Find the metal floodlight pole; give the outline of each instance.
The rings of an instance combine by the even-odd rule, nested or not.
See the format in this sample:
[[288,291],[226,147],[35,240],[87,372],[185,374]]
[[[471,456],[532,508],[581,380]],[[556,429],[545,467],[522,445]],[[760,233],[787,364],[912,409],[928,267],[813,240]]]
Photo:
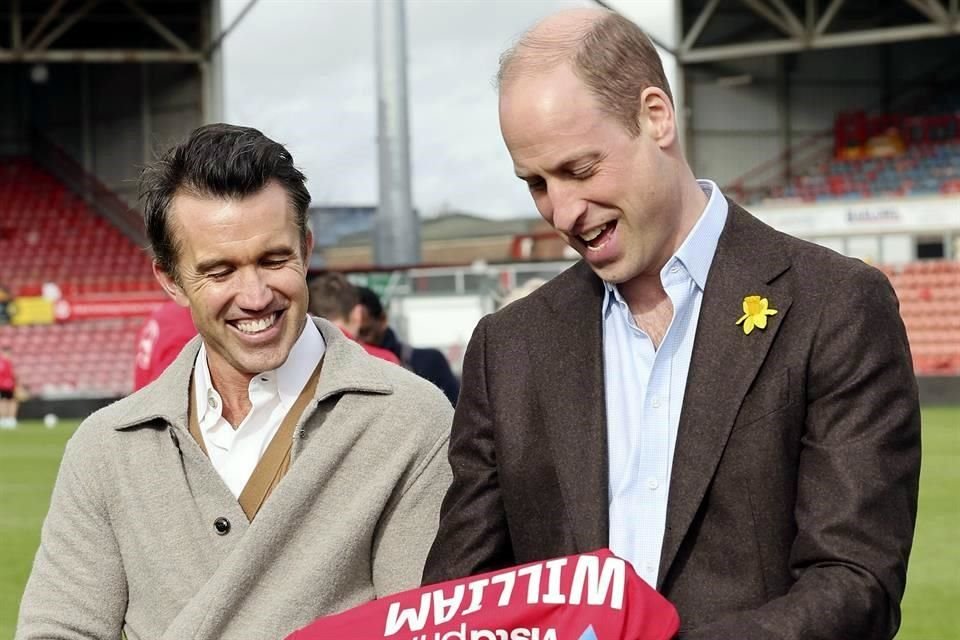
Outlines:
[[407,101],[405,11],[405,0],[378,0],[375,4],[375,38],[376,52],[379,201],[374,229],[374,261],[377,266],[413,265],[420,262],[420,242],[419,221],[412,205]]

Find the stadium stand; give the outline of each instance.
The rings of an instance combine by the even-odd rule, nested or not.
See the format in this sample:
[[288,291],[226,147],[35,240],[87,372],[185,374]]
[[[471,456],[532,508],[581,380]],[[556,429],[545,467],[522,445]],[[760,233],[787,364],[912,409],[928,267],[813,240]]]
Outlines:
[[0,271],[3,275],[3,284],[19,295],[39,295],[44,281],[56,282],[64,294],[89,293],[149,292],[158,289],[143,250],[103,219],[90,210],[84,201],[28,160],[15,160],[0,164]]
[[[116,296],[154,294],[159,292],[143,250],[94,212],[76,195],[29,160],[17,159],[0,162],[0,282],[16,296],[39,296],[46,282],[55,283],[64,297],[96,298],[97,294]],[[0,344],[10,345],[22,386],[32,395],[111,397],[129,393],[133,386],[132,376],[136,333],[145,318],[136,317],[88,319],[46,325],[0,326]]]
[[837,114],[831,141],[832,153],[822,145],[822,136],[811,137],[805,147],[794,150],[791,155],[797,159],[804,158],[805,169],[785,181],[779,177],[766,185],[744,186],[752,175],[771,175],[772,171],[782,169],[788,155],[783,154],[767,165],[755,168],[726,187],[726,191],[747,204],[768,200],[788,199],[812,203],[840,199],[944,195],[960,193],[960,107],[948,107],[938,103],[938,108],[951,108],[948,112],[905,116],[897,114],[867,115],[864,111]]
[[771,188],[767,198],[796,198],[811,202],[841,198],[858,199],[862,198],[960,193],[960,140],[942,143],[925,143],[909,147],[903,154],[889,157],[858,159],[831,159],[816,165],[814,169],[785,185]]
[[23,326],[0,326],[0,342],[11,346],[21,384],[31,396],[58,397],[116,397],[130,393],[133,387],[133,366],[137,332],[145,319],[139,317],[92,320],[62,324]]
[[[19,296],[39,295],[45,282],[55,282],[64,296],[94,300],[99,296],[151,296],[159,293],[143,250],[88,207],[85,201],[28,159],[0,161],[0,283]],[[101,318],[34,326],[0,326],[0,343],[11,346],[23,386],[31,395],[49,397],[91,396],[114,397],[129,393],[133,389],[132,370],[137,333],[145,320],[146,312],[129,317]],[[960,139],[938,143],[922,141],[894,157],[854,159],[831,159],[782,189],[779,197],[798,197],[813,201],[823,198],[855,198],[885,194],[900,196],[921,193],[960,193]],[[898,293],[918,375],[960,375],[960,262],[936,260],[883,268]],[[351,211],[333,210],[318,215],[325,223],[337,222],[342,233],[367,220]]]
[[932,260],[910,263],[898,269],[884,268],[893,285],[901,302],[901,312],[908,334],[916,370],[919,375],[960,375],[960,261]]

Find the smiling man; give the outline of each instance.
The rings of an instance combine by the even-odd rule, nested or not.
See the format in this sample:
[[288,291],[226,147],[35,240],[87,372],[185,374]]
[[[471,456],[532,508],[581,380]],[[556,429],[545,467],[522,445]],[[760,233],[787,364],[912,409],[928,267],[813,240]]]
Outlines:
[[432,582],[609,546],[678,607],[683,640],[889,639],[896,633],[916,513],[920,457],[919,405],[907,342],[892,288],[881,273],[863,263],[778,233],[727,199],[712,181],[696,179],[682,154],[673,102],[657,53],[641,29],[620,15],[599,10],[575,10],[546,18],[502,57],[499,79],[501,130],[517,176],[526,182],[538,211],[582,257],[582,261],[538,290],[479,322],[467,350],[449,454],[454,474],[423,580]]
[[253,129],[219,124],[201,127],[142,173],[140,187],[156,277],[173,300],[189,309],[199,334],[154,383],[84,420],[66,448],[32,573],[22,600],[17,638],[78,638],[257,639],[282,637],[317,618],[416,585],[435,529],[440,500],[451,479],[445,453],[452,410],[440,390],[403,369],[368,355],[331,323],[307,316],[306,270],[313,240],[305,219],[310,196],[287,150]]

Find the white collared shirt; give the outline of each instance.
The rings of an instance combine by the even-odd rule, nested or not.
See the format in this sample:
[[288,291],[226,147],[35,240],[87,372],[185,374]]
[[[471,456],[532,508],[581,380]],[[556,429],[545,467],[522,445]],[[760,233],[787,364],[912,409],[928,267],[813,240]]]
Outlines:
[[639,575],[652,587],[656,587],[665,528],[672,464],[687,378],[706,280],[728,212],[727,202],[715,183],[702,179],[699,184],[709,199],[705,209],[680,247],[660,271],[661,284],[673,304],[673,317],[659,347],[655,349],[648,335],[638,327],[628,306],[616,286],[607,283],[602,312],[609,465],[609,546],[614,553],[630,561]]
[[314,322],[307,318],[303,329],[284,363],[277,369],[260,373],[252,378],[247,388],[252,408],[236,429],[222,416],[223,403],[220,395],[213,386],[208,365],[205,345],[201,345],[195,364],[194,375],[194,398],[200,430],[212,465],[235,496],[239,497],[260,459],[276,433],[283,419],[296,401],[325,351],[325,343]]

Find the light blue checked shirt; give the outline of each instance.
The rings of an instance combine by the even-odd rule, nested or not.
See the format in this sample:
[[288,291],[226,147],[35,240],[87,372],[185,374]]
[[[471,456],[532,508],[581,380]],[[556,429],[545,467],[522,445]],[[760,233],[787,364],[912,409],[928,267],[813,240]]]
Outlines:
[[674,315],[658,350],[638,326],[617,287],[607,283],[602,309],[605,388],[609,461],[609,512],[610,548],[617,555],[631,562],[639,575],[651,586],[656,587],[665,527],[669,484],[681,410],[705,283],[727,215],[727,202],[715,183],[703,179],[699,183],[708,198],[707,207],[681,246],[662,268],[660,275],[662,284],[673,305]]

